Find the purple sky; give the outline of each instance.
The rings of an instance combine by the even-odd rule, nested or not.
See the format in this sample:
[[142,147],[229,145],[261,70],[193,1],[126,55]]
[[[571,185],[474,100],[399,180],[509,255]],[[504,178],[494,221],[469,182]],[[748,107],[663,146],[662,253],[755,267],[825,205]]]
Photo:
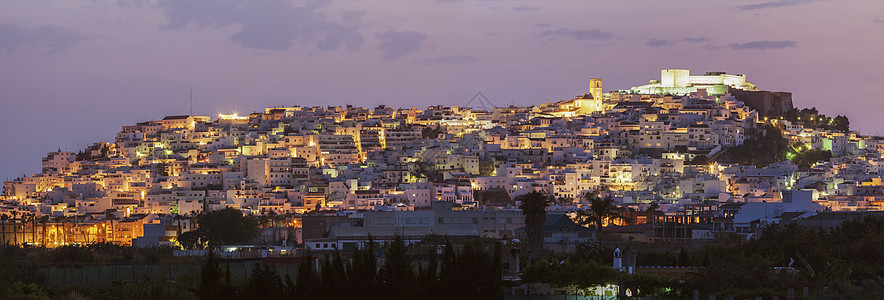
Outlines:
[[797,107],[815,106],[826,115],[849,115],[852,127],[871,134],[884,133],[881,115],[884,105],[884,1],[817,1],[803,0],[745,1],[480,1],[436,0],[383,1],[193,0],[180,1],[98,0],[92,1],[4,0],[0,12],[0,123],[4,145],[0,151],[0,180],[40,170],[40,157],[58,148],[75,152],[96,141],[111,141],[121,126],[188,112],[188,88],[194,88],[194,114],[249,113],[273,105],[362,105],[425,106],[433,104],[462,105],[480,90],[496,105],[536,103],[567,98],[586,92],[589,77],[603,77],[605,91],[631,87],[658,78],[660,68],[687,68],[698,74],[709,70],[744,74],[761,89],[792,92]]

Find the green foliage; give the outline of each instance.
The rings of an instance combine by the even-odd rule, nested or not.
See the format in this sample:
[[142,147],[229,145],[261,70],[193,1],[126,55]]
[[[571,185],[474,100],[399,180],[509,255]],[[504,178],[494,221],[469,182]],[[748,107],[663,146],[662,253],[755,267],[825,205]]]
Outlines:
[[421,134],[423,139],[435,139],[437,138],[439,134],[444,133],[444,130],[441,126],[437,125],[436,127],[428,126],[424,127]]
[[500,264],[501,254],[501,245],[497,242],[489,253],[489,249],[482,247],[478,240],[473,240],[464,244],[460,253],[456,253],[454,247],[449,244],[444,248],[439,277],[439,287],[437,291],[442,299],[499,299],[503,297],[500,292],[501,282],[501,268]]
[[588,192],[583,195],[585,201],[590,204],[590,209],[577,211],[577,223],[583,226],[594,225],[600,233],[601,232],[605,223],[605,221],[613,219],[628,219],[624,215],[624,209],[616,205],[614,199],[609,196],[601,197],[597,191]]
[[257,264],[256,268],[251,273],[245,286],[241,299],[256,299],[282,299],[286,291],[286,287],[283,283],[275,268],[267,264]]
[[229,294],[225,294],[225,290],[222,287],[228,284],[225,279],[224,273],[221,269],[215,257],[214,251],[209,250],[207,254],[205,263],[200,271],[200,281],[199,286],[195,293],[200,299],[220,299],[221,297],[230,296]]
[[863,279],[859,284],[843,283],[836,283],[832,285],[826,294],[822,299],[875,299],[884,295],[884,280],[879,278],[877,279]]
[[692,165],[706,166],[711,164],[715,161],[713,161],[708,157],[704,155],[701,155],[697,156],[693,159],[687,162],[687,164]]
[[494,161],[481,161],[483,162],[479,162],[479,176],[491,176],[494,170]]
[[663,296],[674,297],[679,296],[679,292],[682,288],[683,283],[679,279],[652,274],[645,274],[641,273],[629,274],[621,273],[618,279],[618,281],[621,285],[631,287],[636,287],[638,291],[641,291],[639,295],[642,296],[650,296],[654,297],[659,296]]
[[251,216],[244,216],[241,211],[230,207],[223,209],[199,215],[197,222],[199,226],[196,230],[183,233],[178,237],[177,241],[187,249],[201,249],[204,247],[214,248],[222,245],[243,244],[249,243],[253,239],[260,233],[257,219]]
[[569,258],[561,261],[549,260],[544,258],[536,261],[525,268],[523,277],[523,281],[527,283],[541,282],[550,284],[557,287],[564,287],[575,286],[579,288],[589,288],[604,284],[613,283],[617,281],[620,272],[606,265],[603,265],[593,260],[571,261]]
[[[884,274],[884,262],[879,258],[884,257],[884,219],[869,216],[865,218],[845,222],[837,228],[826,230],[800,227],[794,224],[784,225],[772,225],[765,228],[757,239],[745,240],[725,238],[720,239],[690,253],[692,262],[705,261],[706,266],[695,276],[688,280],[686,290],[697,289],[704,293],[731,293],[738,298],[777,295],[782,298],[788,288],[809,287],[815,297],[821,297],[824,287],[836,287],[850,293],[865,293],[881,287],[880,274]],[[791,264],[794,269],[784,269]]]
[[529,259],[534,256],[542,254],[543,246],[543,225],[546,219],[546,208],[549,204],[549,198],[547,195],[537,191],[518,196],[514,199],[521,202],[520,207],[525,218],[525,229],[528,241],[529,249]]
[[765,124],[762,128],[747,132],[747,138],[742,145],[729,148],[723,153],[716,158],[716,161],[724,163],[736,163],[746,165],[754,165],[757,167],[764,167],[770,164],[785,160],[789,144],[788,140],[784,138],[780,129],[770,124]]
[[381,271],[384,289],[390,293],[392,298],[397,299],[410,299],[415,296],[416,284],[413,264],[407,248],[401,236],[397,235],[393,242],[387,247],[385,263]]
[[[69,292],[65,299],[78,299],[113,300],[120,299],[143,300],[161,299],[178,300],[186,300],[197,299],[194,295],[188,292],[185,287],[179,282],[170,281],[162,277],[148,277],[134,282],[122,282],[109,287],[101,288],[89,297],[81,295],[78,293]],[[219,300],[225,298],[215,298]]]
[[64,245],[56,248],[48,254],[49,260],[56,265],[62,265],[60,266],[70,265],[79,266],[94,261],[94,258],[91,251],[87,247],[72,245]]
[[812,106],[812,108],[797,109],[793,109],[784,113],[783,118],[784,119],[807,128],[815,128],[829,130],[849,131],[850,122],[846,116],[839,115],[833,118],[820,114],[816,108]]
[[[297,280],[286,279],[285,283],[262,287],[268,290],[276,290],[285,295],[297,299],[465,299],[502,299],[500,266],[501,252],[499,242],[488,248],[477,240],[469,241],[462,245],[460,252],[456,251],[457,246],[447,243],[442,258],[437,260],[435,249],[429,251],[427,264],[419,264],[415,269],[415,262],[403,240],[398,239],[387,245],[384,265],[379,270],[375,255],[377,249],[373,242],[367,243],[363,249],[357,250],[349,260],[342,257],[341,252],[334,252],[325,256],[317,272],[313,254],[307,253],[299,263]],[[264,282],[277,282],[272,276],[265,276]],[[248,286],[258,284],[250,280]]]
[[185,249],[191,250],[198,249],[203,249],[207,242],[205,238],[204,231],[196,230],[191,231],[183,232],[176,237],[176,241]]
[[[0,299],[184,299],[399,299],[501,299],[501,247],[499,243],[480,239],[470,239],[458,245],[446,242],[444,257],[437,257],[435,247],[424,249],[417,253],[400,238],[386,245],[384,249],[385,264],[378,268],[378,245],[372,241],[345,258],[341,252],[330,253],[322,259],[316,259],[312,253],[306,253],[299,262],[297,276],[281,277],[272,265],[259,264],[244,278],[233,278],[229,269],[210,251],[199,270],[170,280],[163,275],[140,278],[130,282],[116,282],[111,286],[98,287],[80,286],[42,286],[33,257],[68,257],[46,249],[25,249],[10,246],[0,248]],[[114,248],[107,245],[80,246],[61,251],[74,251],[78,255],[89,253],[97,263],[103,261],[102,255],[125,256],[119,252],[130,252],[129,256],[138,256],[138,249],[123,247]],[[36,251],[47,252],[44,256],[30,255]],[[429,259],[415,259],[422,256]]]
[[[16,285],[21,284],[41,283],[41,278],[37,273],[35,269],[34,263],[28,256],[28,250],[19,247],[7,245],[8,246],[0,246],[0,292],[9,288],[17,289],[24,287]],[[4,299],[2,296],[0,299]]]
[[0,298],[4,299],[13,300],[49,300],[49,297],[46,291],[38,285],[32,283],[28,284],[16,281],[0,290]]
[[473,190],[473,197],[475,201],[479,203],[480,206],[498,206],[502,207],[514,204],[512,200],[506,190],[498,188],[492,188],[494,189],[477,190]]
[[800,168],[798,169],[806,170],[813,166],[816,162],[821,161],[827,161],[832,158],[832,154],[830,150],[811,149],[809,150],[801,151],[796,154],[791,160]]

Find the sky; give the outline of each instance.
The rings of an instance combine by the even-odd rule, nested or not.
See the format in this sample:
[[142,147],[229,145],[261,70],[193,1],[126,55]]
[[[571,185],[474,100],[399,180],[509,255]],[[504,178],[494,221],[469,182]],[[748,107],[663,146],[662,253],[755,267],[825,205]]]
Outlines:
[[0,0],[0,167],[0,181],[40,171],[40,157],[58,149],[76,152],[95,142],[111,142],[121,126],[188,113],[191,88],[194,115],[245,114],[275,106],[357,105],[364,106],[425,107],[431,105],[465,105],[479,91],[494,105],[526,105],[566,99],[588,92],[588,78],[603,77],[605,91],[630,88],[659,78],[661,69],[675,68],[690,69],[693,74],[715,71],[746,75],[760,90],[791,91],[796,107],[817,107],[824,115],[848,115],[852,128],[867,134],[884,134],[884,33],[884,0],[762,0],[758,1],[570,0],[523,1],[513,0],[249,0]]

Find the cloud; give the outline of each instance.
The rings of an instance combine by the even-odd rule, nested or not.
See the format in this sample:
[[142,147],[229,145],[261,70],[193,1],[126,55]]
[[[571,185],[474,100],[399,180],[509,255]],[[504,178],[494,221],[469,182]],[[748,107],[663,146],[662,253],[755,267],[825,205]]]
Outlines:
[[645,43],[646,46],[655,47],[671,46],[674,45],[674,42],[664,39],[651,39]]
[[190,24],[203,27],[224,27],[236,24],[241,26],[242,30],[228,38],[232,41],[246,48],[266,50],[284,50],[296,45],[310,45],[322,51],[335,51],[341,49],[355,51],[363,44],[364,40],[358,29],[362,14],[358,12],[349,12],[344,14],[341,21],[335,21],[317,10],[329,4],[331,0],[312,0],[301,6],[297,6],[290,1],[280,0],[254,0],[250,1],[230,0],[190,0],[184,1],[162,0],[157,4],[165,14],[168,22],[163,28],[172,29],[181,29]]
[[795,47],[796,42],[792,41],[753,41],[751,42],[730,44],[729,46],[733,49],[739,50],[750,49],[764,50],[773,49],[778,49]]
[[737,6],[741,10],[754,10],[772,8],[782,7],[795,6],[809,3],[814,2],[819,0],[776,0],[754,4],[749,5]]
[[477,60],[477,57],[471,56],[443,56],[445,57],[440,57],[425,59],[421,61],[422,64],[431,65],[457,65],[469,63]]
[[425,41],[427,37],[425,34],[413,31],[403,31],[399,32],[391,30],[385,32],[375,34],[375,37],[380,41],[376,48],[385,54],[380,58],[389,61],[395,60],[415,52],[420,49],[421,45]]
[[147,7],[151,5],[151,3],[147,0],[117,0],[116,5],[120,7],[125,9],[130,8],[138,8]]
[[22,28],[17,24],[11,22],[6,24],[0,24],[0,51],[4,51],[8,54],[14,53],[18,49],[22,47],[32,51],[38,49],[45,49],[52,53],[60,52],[68,49],[81,42],[91,39],[92,37],[85,36],[77,32],[55,25],[46,25],[31,29]]
[[540,9],[539,7],[531,6],[517,6],[512,8],[514,9],[512,10],[517,11],[525,12],[530,11],[535,11]]
[[883,24],[884,24],[884,17],[877,17],[872,20],[874,23]]
[[614,37],[613,33],[601,31],[596,29],[584,30],[574,30],[567,28],[560,28],[555,30],[548,30],[541,33],[541,36],[551,37],[552,36],[560,36],[572,38],[578,40],[606,40]]
[[705,37],[687,37],[683,39],[684,41],[692,43],[699,43],[704,42],[709,40]]

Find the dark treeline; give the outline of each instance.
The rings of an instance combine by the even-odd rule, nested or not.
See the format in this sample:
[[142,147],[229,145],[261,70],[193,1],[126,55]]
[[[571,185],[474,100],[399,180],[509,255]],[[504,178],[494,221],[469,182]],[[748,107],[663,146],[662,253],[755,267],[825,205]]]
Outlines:
[[611,248],[602,248],[591,243],[581,244],[573,254],[541,257],[524,267],[524,282],[545,283],[575,291],[605,284],[616,284],[629,287],[640,287],[644,296],[690,297],[695,289],[704,295],[732,296],[736,299],[777,296],[784,300],[791,288],[797,296],[807,287],[813,299],[877,299],[884,295],[884,219],[870,216],[845,222],[840,226],[830,229],[803,227],[795,224],[781,225],[773,224],[763,229],[759,236],[748,240],[736,235],[721,236],[703,246],[694,248],[660,244],[657,251],[653,245],[621,245],[621,250],[637,252],[637,266],[682,266],[699,267],[695,274],[676,277],[642,274],[626,274],[610,268]]
[[[261,264],[245,276],[232,276],[226,264],[211,256],[207,257],[199,271],[176,278],[153,277],[101,287],[69,286],[47,284],[35,267],[39,265],[82,264],[100,259],[108,263],[118,260],[151,262],[156,260],[136,251],[134,258],[127,258],[127,251],[137,250],[116,246],[69,247],[51,250],[8,246],[0,247],[0,299],[338,299],[359,297],[369,299],[501,299],[508,281],[501,281],[501,245],[495,241],[477,239],[453,243],[437,236],[409,246],[400,238],[386,244],[369,243],[362,249],[349,253],[306,254],[300,261],[297,276],[282,276],[270,265]],[[703,295],[733,296],[737,299],[778,296],[783,300],[792,288],[798,294],[807,286],[813,299],[878,299],[884,292],[884,218],[866,217],[850,221],[829,230],[795,225],[768,225],[756,238],[748,239],[735,235],[725,235],[697,248],[660,244],[619,244],[620,250],[637,252],[637,265],[674,265],[699,267],[694,275],[667,277],[643,274],[630,275],[611,269],[611,249],[594,242],[583,243],[572,253],[565,255],[541,255],[529,262],[523,262],[523,283],[531,282],[546,283],[575,291],[609,283],[640,288],[642,296],[688,297],[695,289]]]
[[[469,241],[458,247],[447,241],[440,256],[434,249],[425,254],[427,261],[416,261],[401,238],[397,238],[383,248],[370,241],[363,249],[358,250],[348,259],[338,252],[320,256],[309,253],[301,258],[295,278],[280,276],[272,266],[264,264],[258,265],[244,281],[237,281],[210,254],[202,270],[199,287],[193,292],[202,299],[438,299],[501,299],[503,294],[501,288],[501,252],[499,243],[487,248],[477,240]],[[384,265],[378,266],[377,251],[384,248]]]
[[869,217],[848,221],[830,230],[803,227],[793,224],[767,226],[757,239],[745,240],[737,237],[723,238],[688,253],[685,258],[695,265],[704,265],[702,271],[687,282],[686,289],[697,289],[707,293],[728,293],[743,296],[785,296],[787,288],[799,290],[806,286],[818,297],[822,297],[827,289],[826,298],[863,299],[879,298],[884,292],[884,218]]

